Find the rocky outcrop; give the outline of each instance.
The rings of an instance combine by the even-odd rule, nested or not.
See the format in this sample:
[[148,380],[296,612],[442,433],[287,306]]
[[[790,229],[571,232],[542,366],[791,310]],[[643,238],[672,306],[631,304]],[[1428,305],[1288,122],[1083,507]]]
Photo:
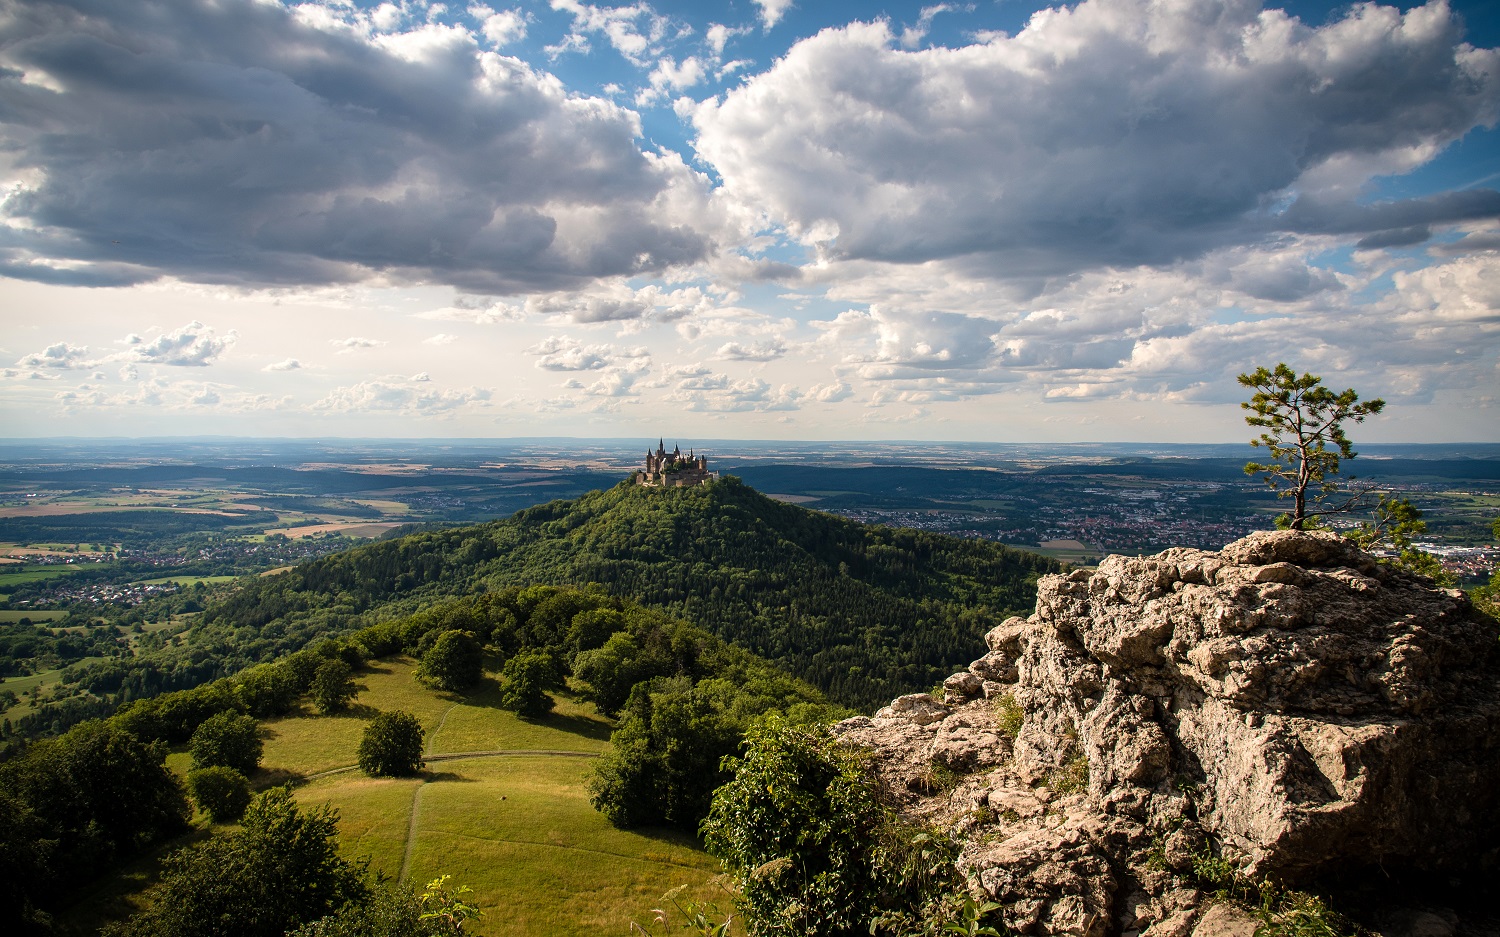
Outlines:
[[1252,535],[1216,553],[1178,548],[1147,558],[1110,557],[1096,569],[1043,578],[1034,615],[1010,619],[989,633],[987,654],[945,682],[942,702],[925,695],[902,697],[872,716],[847,720],[835,729],[848,743],[877,749],[881,781],[902,810],[953,829],[964,844],[959,864],[974,888],[1005,905],[1006,924],[1018,933],[1103,935],[1142,932],[1149,936],[1235,933],[1244,926],[1227,911],[1209,915],[1191,873],[1195,860],[1220,854],[1248,875],[1296,884],[1335,869],[1373,865],[1441,869],[1495,862],[1500,830],[1500,649],[1493,621],[1475,613],[1465,596],[1382,564],[1331,533],[1274,532]]

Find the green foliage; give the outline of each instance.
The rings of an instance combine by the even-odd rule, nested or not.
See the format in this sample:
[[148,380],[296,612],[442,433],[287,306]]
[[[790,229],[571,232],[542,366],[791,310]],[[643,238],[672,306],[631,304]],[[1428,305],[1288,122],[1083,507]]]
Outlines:
[[428,883],[420,894],[408,886],[382,880],[376,882],[366,899],[348,902],[337,911],[289,933],[289,937],[455,937],[464,933],[469,920],[482,916],[480,909],[469,903],[468,897],[473,891],[467,886],[451,887],[447,884],[451,876],[445,875]]
[[232,712],[221,712],[204,721],[192,735],[189,745],[194,767],[227,766],[249,776],[259,765],[263,748],[259,724],[253,717]]
[[747,732],[744,757],[728,760],[734,778],[716,792],[703,833],[708,850],[722,861],[737,880],[751,934],[812,935],[858,933],[871,903],[875,844],[883,816],[876,785],[862,765],[825,732],[797,729],[774,717]]
[[1373,512],[1373,520],[1361,522],[1356,529],[1344,535],[1365,550],[1390,549],[1396,552],[1395,565],[1431,579],[1440,586],[1450,587],[1456,584],[1455,578],[1443,568],[1438,558],[1412,545],[1413,538],[1428,529],[1420,510],[1407,499],[1393,497],[1385,493],[1380,493]]
[[421,909],[419,920],[437,935],[461,934],[467,921],[482,916],[480,909],[468,901],[473,889],[466,885],[449,888],[450,875],[443,875],[429,882],[419,898]]
[[1080,793],[1087,790],[1089,779],[1089,767],[1087,757],[1081,752],[1077,752],[1062,765],[1047,776],[1047,785],[1058,794]]
[[[408,651],[431,627],[425,622],[411,638],[374,619],[424,615],[416,609],[445,597],[487,590],[467,603],[495,633],[455,619],[447,627],[471,630],[509,655],[522,644],[548,648],[567,664],[622,630],[608,613],[578,622],[578,611],[611,610],[611,595],[576,591],[527,593],[532,583],[599,584],[608,592],[710,627],[716,635],[761,654],[850,705],[874,705],[935,682],[983,652],[982,636],[996,621],[1034,605],[1036,577],[1061,568],[1055,561],[987,541],[965,540],[919,531],[868,526],[773,501],[729,477],[709,486],[684,489],[644,489],[627,483],[571,501],[552,502],[490,524],[422,533],[356,548],[247,585],[206,611],[199,629],[205,636],[253,633],[276,621],[278,648],[338,628],[367,627],[351,640],[363,645],[399,637]],[[515,586],[519,592],[503,605],[515,624],[498,624],[500,609],[484,600]]]
[[346,708],[357,692],[352,680],[352,667],[342,659],[332,659],[320,665],[313,679],[311,690],[313,701],[322,713],[327,714],[341,712]]
[[823,728],[797,728],[773,713],[746,733],[743,756],[725,761],[734,777],[717,791],[702,830],[708,850],[722,860],[738,886],[746,924],[751,935],[844,935],[906,932],[928,921],[941,927],[938,911],[956,891],[953,845],[944,838],[900,825],[881,801],[877,785],[862,758],[842,746]]
[[1361,423],[1367,416],[1380,413],[1385,405],[1382,399],[1360,402],[1357,392],[1349,388],[1338,394],[1322,386],[1322,378],[1304,372],[1300,377],[1284,363],[1278,363],[1273,372],[1261,367],[1252,373],[1238,375],[1239,384],[1256,391],[1250,400],[1240,405],[1252,414],[1245,417],[1247,425],[1264,431],[1250,445],[1265,448],[1271,458],[1268,463],[1250,462],[1245,467],[1246,474],[1260,474],[1279,497],[1292,498],[1294,508],[1284,519],[1285,526],[1301,531],[1321,516],[1353,510],[1363,492],[1335,505],[1329,501],[1341,488],[1336,478],[1342,461],[1357,456],[1342,428],[1346,421]]
[[[732,915],[726,915],[713,903],[700,903],[681,899],[682,892],[687,888],[683,885],[673,889],[665,894],[663,904],[670,903],[680,917],[676,929],[696,934],[700,937],[730,937],[733,919]],[[651,924],[644,926],[636,922],[631,923],[630,932],[651,937],[654,927],[660,927],[660,935],[668,935],[673,929],[672,916],[663,908],[652,909],[653,918]]]
[[502,670],[503,682],[500,693],[500,702],[503,707],[514,711],[522,716],[534,718],[551,711],[555,703],[546,691],[559,683],[555,662],[550,655],[541,651],[524,651],[508,660]]
[[144,742],[115,722],[88,721],[56,739],[39,742],[0,767],[0,899],[0,924],[20,926],[63,898],[62,889],[88,881],[108,867],[184,830],[190,813],[182,788],[164,764],[168,749],[160,743]]
[[959,919],[945,924],[941,933],[961,935],[965,937],[1002,937],[1001,931],[984,923],[985,918],[1002,909],[1002,905],[992,901],[976,902],[971,896],[965,895],[961,906]]
[[1268,878],[1256,883],[1242,873],[1236,865],[1209,847],[1194,856],[1193,875],[1199,887],[1220,901],[1231,901],[1253,908],[1260,920],[1255,937],[1354,937],[1359,931],[1340,915],[1334,912],[1321,897],[1303,891],[1284,889]]
[[239,821],[251,801],[249,782],[243,774],[232,768],[224,766],[210,766],[195,769],[189,772],[186,779],[188,789],[196,803],[218,824]]
[[163,862],[162,880],[148,892],[149,907],[118,927],[106,929],[106,937],[275,937],[368,896],[361,871],[339,856],[336,839],[337,813],[327,806],[302,811],[285,788],[273,788],[258,796],[245,811],[242,828],[169,855]]
[[357,761],[362,771],[373,776],[406,776],[414,774],[425,765],[421,757],[425,733],[416,717],[410,713],[399,711],[379,713],[365,729],[358,750]]
[[1012,740],[1016,740],[1024,723],[1024,711],[1017,702],[1012,694],[1007,693],[997,697],[992,704],[997,727],[1003,734]]
[[618,827],[671,826],[693,833],[707,814],[713,791],[730,777],[719,762],[736,751],[743,731],[743,718],[734,711],[736,688],[723,681],[705,681],[695,686],[686,678],[659,678],[637,685],[611,739],[611,748],[597,761],[587,785],[592,805]]
[[475,635],[471,632],[454,629],[445,631],[438,635],[428,650],[421,656],[418,673],[423,679],[440,688],[451,691],[459,691],[469,688],[480,680],[483,670],[483,650]]

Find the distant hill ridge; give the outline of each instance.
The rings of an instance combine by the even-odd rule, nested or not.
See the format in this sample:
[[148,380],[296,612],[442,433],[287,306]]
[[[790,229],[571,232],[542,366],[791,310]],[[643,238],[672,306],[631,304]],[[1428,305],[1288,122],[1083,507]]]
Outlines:
[[535,583],[581,586],[596,582],[611,592],[685,618],[773,661],[848,705],[870,706],[933,683],[983,652],[983,634],[1006,616],[1032,607],[1037,576],[1061,568],[1055,560],[994,544],[905,529],[868,526],[769,499],[730,475],[710,485],[681,489],[644,489],[626,481],[613,488],[533,507],[502,521],[408,536],[357,548],[251,584],[205,614],[205,625],[260,628],[275,635],[346,627],[410,611],[433,598]]

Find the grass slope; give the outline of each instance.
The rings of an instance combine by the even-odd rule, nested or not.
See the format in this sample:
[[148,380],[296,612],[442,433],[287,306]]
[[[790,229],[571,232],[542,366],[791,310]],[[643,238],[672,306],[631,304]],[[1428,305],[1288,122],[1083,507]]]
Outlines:
[[[730,904],[716,880],[721,867],[690,838],[670,831],[618,831],[590,806],[583,784],[594,755],[606,749],[610,725],[589,704],[559,693],[555,713],[531,722],[497,707],[493,671],[471,692],[453,695],[418,684],[409,657],[377,661],[355,675],[360,689],[349,712],[331,717],[306,713],[264,722],[263,766],[252,781],[262,787],[352,765],[364,726],[377,712],[400,709],[415,713],[428,733],[428,754],[500,750],[575,751],[581,755],[507,755],[432,761],[418,778],[369,778],[356,770],[325,774],[295,788],[295,797],[305,805],[330,804],[338,810],[340,846],[350,858],[368,857],[371,869],[396,878],[410,853],[406,879],[419,887],[442,873],[474,888],[474,899],[485,913],[474,933],[495,937],[544,937],[590,933],[626,933],[632,920],[646,922],[666,891],[685,884],[684,897]],[[165,848],[102,879],[58,924],[61,934],[86,934],[141,907],[141,894],[156,878]],[[169,755],[168,765],[184,776],[191,760],[184,750]],[[197,829],[174,846],[204,837],[209,824],[200,814]]]
[[[325,775],[296,790],[297,799],[308,804],[330,803],[340,811],[340,845],[350,857],[368,856],[373,870],[398,878],[408,852],[408,832],[414,833],[406,879],[417,886],[445,873],[474,888],[476,902],[486,913],[477,931],[490,937],[626,933],[632,920],[646,921],[664,892],[681,884],[700,900],[721,896],[714,882],[720,867],[690,839],[668,831],[616,831],[590,805],[582,783],[593,759],[553,755],[511,755],[435,761],[416,779],[374,779],[356,771]],[[410,659],[383,661],[358,677],[363,687],[349,715],[296,717],[269,722],[263,766],[269,775],[310,774],[350,764],[365,722],[377,711],[403,709],[416,714],[428,733],[428,754],[500,750],[574,751],[593,755],[607,748],[609,724],[584,703],[559,694],[555,713],[531,722],[495,707],[498,688],[491,675],[470,693],[459,695],[430,690],[414,680]]]

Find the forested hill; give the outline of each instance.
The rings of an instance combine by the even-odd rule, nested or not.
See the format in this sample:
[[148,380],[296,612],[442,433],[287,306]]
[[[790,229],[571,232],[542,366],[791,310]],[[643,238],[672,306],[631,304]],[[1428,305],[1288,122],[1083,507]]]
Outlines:
[[254,583],[204,614],[208,629],[254,628],[272,645],[414,609],[428,598],[535,583],[566,585],[600,584],[615,593],[688,619],[787,668],[845,704],[870,707],[903,693],[926,688],[984,652],[982,634],[1008,614],[1030,612],[1037,575],[1059,569],[1055,560],[998,545],[911,530],[868,526],[768,499],[731,476],[708,486],[680,489],[643,489],[628,482],[569,501],[554,501],[488,524],[419,534],[357,548]]

